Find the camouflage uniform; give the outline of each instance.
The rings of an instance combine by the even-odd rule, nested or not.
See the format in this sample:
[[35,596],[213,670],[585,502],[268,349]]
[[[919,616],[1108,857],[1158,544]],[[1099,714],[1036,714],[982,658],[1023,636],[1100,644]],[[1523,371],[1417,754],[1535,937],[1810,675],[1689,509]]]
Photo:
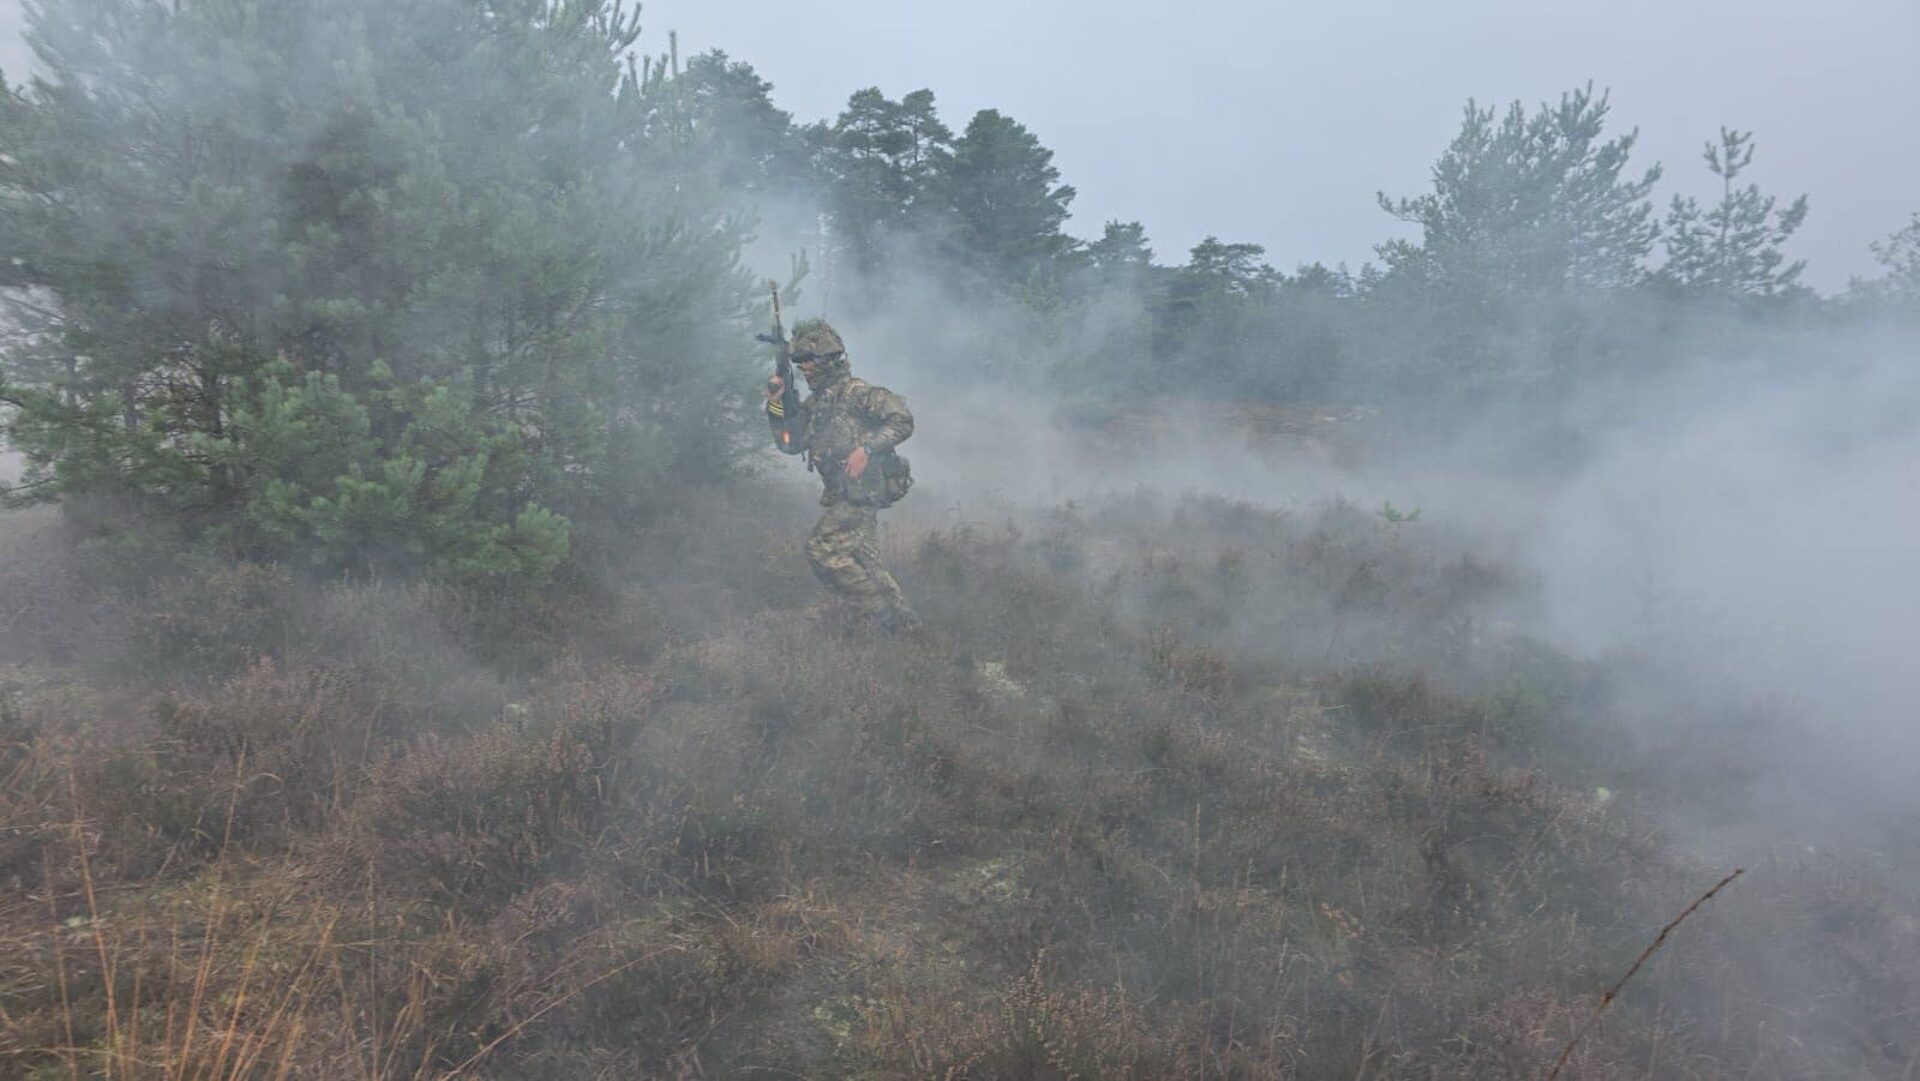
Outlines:
[[[793,426],[799,437],[790,445],[779,438],[786,423],[777,401],[769,401],[768,409],[776,446],[787,454],[804,454],[823,482],[822,515],[806,542],[805,551],[812,570],[830,592],[891,629],[919,624],[898,583],[882,564],[878,546],[877,512],[887,504],[886,474],[894,465],[892,449],[912,435],[913,417],[901,396],[851,375],[838,334],[823,322],[813,321],[796,326],[792,347],[796,356],[812,354],[824,357],[807,383],[810,391]],[[847,457],[860,446],[866,446],[870,460],[858,480],[848,478],[844,468]]]

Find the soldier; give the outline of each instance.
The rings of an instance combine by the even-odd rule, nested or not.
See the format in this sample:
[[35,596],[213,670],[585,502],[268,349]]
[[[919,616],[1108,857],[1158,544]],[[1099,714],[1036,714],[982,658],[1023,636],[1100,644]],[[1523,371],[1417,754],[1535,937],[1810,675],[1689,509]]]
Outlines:
[[[893,449],[911,435],[915,421],[901,396],[851,375],[841,336],[823,320],[807,320],[796,326],[789,352],[810,390],[797,418],[786,418],[782,405],[783,382],[778,374],[768,380],[767,407],[775,443],[785,454],[805,454],[809,469],[819,472],[823,482],[822,515],[804,546],[811,568],[827,589],[891,633],[919,630],[919,621],[894,578],[881,563],[878,547],[877,512],[903,496],[912,483],[906,460]],[[790,441],[781,439],[783,431],[798,434]]]

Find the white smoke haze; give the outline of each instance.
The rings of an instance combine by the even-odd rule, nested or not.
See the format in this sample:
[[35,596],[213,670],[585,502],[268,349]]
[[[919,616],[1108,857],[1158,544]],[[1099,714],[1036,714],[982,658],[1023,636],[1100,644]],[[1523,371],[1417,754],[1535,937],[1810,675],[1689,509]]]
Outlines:
[[[1755,797],[1749,844],[1798,831],[1870,845],[1911,841],[1920,803],[1912,784],[1920,737],[1911,660],[1920,641],[1920,579],[1912,564],[1920,542],[1920,377],[1913,340],[1863,338],[1822,342],[1786,373],[1759,364],[1706,366],[1650,389],[1634,422],[1612,433],[1595,461],[1547,498],[1530,551],[1541,573],[1543,633],[1581,654],[1638,653],[1685,680],[1693,694],[1774,704],[1786,730],[1752,732],[1753,743],[1718,748],[1729,763],[1759,760],[1768,784]],[[1678,698],[1646,722],[1669,728],[1668,742],[1703,720]]]
[[[1479,735],[1516,774],[1533,764],[1552,799],[1526,808],[1545,836],[1569,814],[1587,826],[1656,822],[1676,841],[1670,886],[1691,871],[1690,855],[1719,867],[1814,850],[1920,888],[1920,719],[1911,661],[1920,639],[1920,335],[1832,317],[1819,303],[1748,325],[1654,379],[1584,373],[1537,416],[1377,392],[1406,359],[1373,340],[1316,353],[1296,342],[1218,361],[1240,378],[1191,389],[1136,366],[1167,298],[1122,286],[1091,293],[1091,275],[1029,304],[959,280],[966,272],[904,240],[884,255],[885,280],[865,280],[832,260],[831,217],[797,193],[760,195],[759,230],[739,258],[759,278],[785,282],[801,252],[813,261],[784,317],[826,316],[846,339],[854,374],[903,394],[915,412],[912,496],[881,519],[888,553],[932,628],[924,640],[815,633],[801,547],[819,480],[766,446],[764,426],[720,435],[760,449],[763,484],[671,487],[661,505],[577,523],[573,553],[598,590],[551,589],[556,630],[524,621],[497,634],[542,639],[521,651],[476,652],[483,601],[441,595],[433,582],[347,577],[326,585],[287,570],[290,617],[262,633],[312,636],[317,657],[340,656],[452,719],[518,717],[543,678],[525,669],[553,637],[582,648],[566,665],[621,665],[689,683],[643,738],[716,748],[663,759],[721,778],[741,732],[764,726],[769,763],[831,753],[780,745],[787,706],[757,684],[735,698],[730,665],[747,685],[766,676],[747,652],[785,643],[889,663],[895,656],[1021,695],[1038,718],[1112,664],[1147,684],[1165,677],[1135,653],[1164,635],[1218,662],[1227,679],[1262,689],[1225,710],[1182,704],[1197,731],[1214,724],[1284,756],[1316,726],[1357,746],[1376,737],[1395,767],[1433,770],[1403,730],[1376,734],[1342,696],[1373,675],[1433,684],[1436,713],[1479,698],[1493,680],[1540,684],[1551,702],[1512,723],[1566,725],[1589,739],[1500,741],[1493,707]],[[0,631],[84,564],[70,547],[106,566],[114,545],[77,542],[86,500],[69,515],[47,506],[0,515]],[[1307,535],[1383,561],[1383,588],[1459,566],[1470,582],[1431,615],[1413,603],[1336,601],[1346,563],[1292,558]],[[51,665],[92,649],[113,656],[123,610],[52,601]],[[949,551],[995,553],[1000,536],[1068,537],[1074,551],[1057,566],[1016,543],[1005,561],[961,561],[946,583],[931,535],[967,529]],[[1243,579],[1220,575],[1161,609],[1145,598],[1158,559],[1202,579],[1236,543],[1256,551]],[[757,391],[732,293],[703,320],[726,352],[730,410]],[[186,576],[165,599],[233,638],[247,633],[211,589]],[[1322,399],[1263,382],[1281,355],[1339,370]],[[1526,316],[1487,364],[1525,367],[1553,316]],[[968,569],[1005,567],[1037,595],[1058,588],[1071,619],[998,601],[1026,593]],[[1093,753],[1039,727],[1031,753],[1069,775]],[[1559,354],[1525,372],[1445,372],[1427,383],[1550,380]],[[1023,673],[1017,643],[1073,643]],[[1791,973],[1769,992],[1800,1009],[1810,983]],[[1259,238],[1261,226],[1221,211],[1220,236]],[[1682,341],[1710,341],[1711,316],[1687,310]],[[18,478],[25,463],[0,443],[0,486]],[[1312,991],[1342,994],[1347,953]],[[1365,836],[1363,847],[1392,854],[1424,825],[1402,837]],[[145,633],[186,623],[158,601]],[[0,65],[18,5],[0,0]],[[780,798],[814,799],[803,768]],[[836,807],[858,844],[861,806]],[[701,410],[715,396],[704,388],[675,407]],[[1188,521],[1210,533],[1183,549]],[[1646,940],[1627,927],[1623,957]],[[990,619],[1020,636],[979,633]],[[1213,357],[1175,358],[1202,373]],[[925,691],[899,679],[902,702]]]
[[[1048,507],[1140,493],[1205,493],[1283,509],[1311,510],[1334,500],[1422,515],[1416,524],[1538,583],[1520,608],[1502,613],[1515,627],[1580,656],[1653,666],[1622,704],[1649,741],[1760,768],[1745,830],[1716,831],[1715,841],[1743,851],[1811,832],[1869,847],[1910,828],[1920,804],[1912,783],[1920,732],[1908,661],[1920,645],[1920,379],[1913,336],[1791,331],[1768,349],[1707,356],[1652,385],[1611,388],[1560,406],[1587,439],[1578,468],[1538,471],[1490,467],[1526,458],[1507,419],[1453,424],[1449,443],[1408,447],[1397,437],[1407,418],[1309,405],[1264,439],[1230,406],[1154,401],[1106,426],[1073,423],[1075,380],[1037,390],[1030,374],[1061,357],[1091,357],[1137,322],[1138,299],[1111,293],[1090,304],[1065,340],[1034,341],[1004,315],[962,305],[906,252],[895,255],[909,269],[890,275],[891,301],[880,311],[846,303],[863,291],[822,266],[805,302],[844,330],[858,374],[906,394],[921,421],[908,447],[920,486],[889,518],[896,533],[1016,518]],[[1756,129],[1770,186],[1813,192],[1815,231],[1877,205],[1879,218],[1897,222],[1900,196],[1850,185],[1846,205],[1809,170],[1834,156],[1803,151],[1793,116],[1749,93],[1730,114],[1738,74],[1721,71],[1713,94],[1676,86],[1654,92],[1662,75],[1640,68],[1619,86],[1620,119],[1645,131],[1639,155],[1667,164],[1666,189],[1698,186],[1697,141],[1722,122]],[[700,14],[655,7],[694,49],[718,44],[755,63],[802,119],[828,114],[811,74],[788,70],[787,59],[859,44],[843,35],[814,47],[754,51],[753,26],[778,23],[778,13]],[[950,117],[994,104],[1034,123],[1093,208],[1115,168],[1074,167],[1102,151],[1019,95],[974,102],[964,72],[943,72],[914,55],[915,84],[935,87]],[[1231,194],[1168,208],[1134,200],[1121,216],[1141,215],[1164,250],[1201,231],[1264,239],[1265,220],[1221,212]],[[1800,252],[1815,255],[1809,279],[1831,289],[1862,259],[1862,243],[1806,234]],[[1761,709],[1779,729],[1730,746],[1716,712]],[[829,66],[851,85],[881,84],[901,55]],[[749,258],[778,271],[802,241],[771,229]],[[1532,97],[1546,96],[1571,69],[1542,55],[1516,86],[1545,77]],[[1325,240],[1305,251],[1279,244],[1281,260],[1341,257]],[[1914,14],[1868,4],[1853,15],[1909,26]],[[1724,31],[1768,36],[1757,23],[1700,12]],[[770,221],[818,221],[810,211],[784,206]],[[1638,33],[1626,55],[1644,65],[1653,43]],[[1196,135],[1226,145],[1243,134],[1201,127]],[[1651,96],[1666,107],[1655,120],[1634,111]],[[810,26],[783,27],[783,42],[806,41]],[[1193,225],[1196,203],[1227,219]],[[1856,830],[1893,814],[1894,831]],[[1699,822],[1675,821],[1677,830],[1705,837]],[[1096,363],[1078,378],[1087,389],[1101,377]],[[1390,224],[1373,216],[1367,235],[1376,240]],[[727,26],[725,40],[698,36],[711,25]]]
[[[1252,410],[1232,402],[1142,401],[1137,413],[1088,424],[1075,416],[1078,386],[1030,378],[1065,357],[1094,356],[1128,326],[1139,301],[1120,294],[1096,299],[1064,338],[1023,342],[1019,316],[955,301],[927,270],[891,274],[889,303],[878,309],[820,303],[823,295],[859,296],[854,284],[811,282],[802,309],[830,317],[846,338],[856,374],[906,395],[919,421],[907,452],[919,481],[912,498],[887,516],[897,537],[957,524],[1020,521],[1052,508],[1140,496],[1207,495],[1305,513],[1338,501],[1411,515],[1429,540],[1512,570],[1534,585],[1495,621],[1586,659],[1617,662],[1646,676],[1615,705],[1649,743],[1759,779],[1736,797],[1740,826],[1684,813],[1670,823],[1678,837],[1744,859],[1781,845],[1838,844],[1866,855],[1909,840],[1920,802],[1911,783],[1920,743],[1910,662],[1920,640],[1920,432],[1920,344],[1908,333],[1785,331],[1763,348],[1732,347],[1644,385],[1610,386],[1560,406],[1580,432],[1585,451],[1573,468],[1528,468],[1510,419],[1453,418],[1442,444],[1400,438],[1403,418],[1364,406],[1298,406],[1262,430]],[[1727,714],[1765,716],[1746,741],[1728,745]],[[1018,356],[981,353],[1013,342]]]
[[24,26],[24,7],[20,0],[0,0],[0,72],[4,72],[10,84],[24,81],[32,55],[23,38]]
[[1623,574],[1643,572],[1697,616],[1742,629],[1774,659],[1866,660],[1912,644],[1920,584],[1908,564],[1920,538],[1920,472],[1920,373],[1892,342],[1837,343],[1814,364],[1786,374],[1734,365],[1691,373],[1651,388],[1634,424],[1610,435],[1597,460],[1554,497],[1542,554],[1566,581],[1554,583],[1555,626],[1570,643],[1586,649],[1613,648],[1672,627],[1647,627],[1630,590],[1591,592],[1568,588],[1573,580],[1622,580]]

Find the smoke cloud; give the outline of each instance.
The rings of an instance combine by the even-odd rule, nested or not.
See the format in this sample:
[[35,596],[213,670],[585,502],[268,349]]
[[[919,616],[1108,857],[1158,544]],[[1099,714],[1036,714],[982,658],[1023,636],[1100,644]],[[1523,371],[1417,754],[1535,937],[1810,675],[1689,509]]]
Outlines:
[[[1019,520],[1050,508],[1137,496],[1213,495],[1273,509],[1311,511],[1335,502],[1411,515],[1430,543],[1507,566],[1532,586],[1487,618],[1583,658],[1634,674],[1608,709],[1653,744],[1752,784],[1714,798],[1737,803],[1741,827],[1730,831],[1679,815],[1676,833],[1742,854],[1786,843],[1844,843],[1861,850],[1893,843],[1919,808],[1908,765],[1920,747],[1908,660],[1920,638],[1920,578],[1911,569],[1920,525],[1920,372],[1909,362],[1920,350],[1910,331],[1814,328],[1736,336],[1737,343],[1643,384],[1596,380],[1546,420],[1574,431],[1580,452],[1547,468],[1530,460],[1512,416],[1424,418],[1419,437],[1402,431],[1406,418],[1361,407],[1301,406],[1272,415],[1245,403],[1152,401],[1089,420],[1076,407],[1089,383],[1029,379],[1079,356],[1098,356],[1139,302],[1121,293],[1098,298],[1065,336],[1035,341],[1012,311],[955,303],[926,267],[893,277],[885,308],[822,305],[822,295],[860,296],[859,284],[814,282],[807,307],[834,319],[847,337],[857,374],[906,394],[921,421],[907,447],[921,485],[889,518],[907,536],[965,521]],[[1727,716],[1748,717],[1745,740],[1728,743]]]

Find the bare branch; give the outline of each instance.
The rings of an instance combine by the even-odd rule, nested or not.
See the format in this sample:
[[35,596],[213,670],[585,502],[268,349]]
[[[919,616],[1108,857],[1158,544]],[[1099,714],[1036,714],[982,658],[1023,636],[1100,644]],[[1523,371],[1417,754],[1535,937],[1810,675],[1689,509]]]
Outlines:
[[1644,964],[1665,942],[1673,931],[1686,919],[1721,890],[1745,873],[1745,868],[1737,868],[1697,899],[1661,930],[1653,941],[1636,960],[1623,977],[1605,992],[1594,1012],[1568,1042],[1548,1076],[1546,1081],[1554,1081],[1570,1058],[1577,1045],[1596,1021],[1600,1018],[1625,986]]

